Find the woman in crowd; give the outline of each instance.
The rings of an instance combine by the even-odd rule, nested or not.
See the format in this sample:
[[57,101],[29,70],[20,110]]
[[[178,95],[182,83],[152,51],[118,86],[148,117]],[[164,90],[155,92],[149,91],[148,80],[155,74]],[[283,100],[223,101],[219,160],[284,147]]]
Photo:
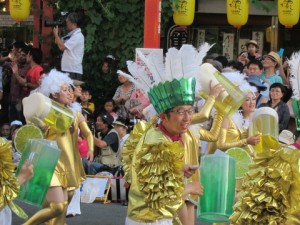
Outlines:
[[115,102],[116,106],[120,107],[119,108],[119,110],[117,112],[118,115],[123,118],[128,118],[129,115],[125,106],[126,101],[130,99],[130,97],[135,90],[135,85],[125,76],[123,71],[119,70],[117,71],[118,75],[118,79],[121,85],[118,87],[113,97],[113,99]]
[[288,128],[288,126],[290,118],[290,112],[288,107],[287,104],[282,101],[282,97],[283,98],[285,94],[285,90],[286,90],[283,84],[279,83],[273,83],[270,87],[270,100],[266,103],[261,104],[259,107],[270,107],[277,111],[279,120],[279,132]]

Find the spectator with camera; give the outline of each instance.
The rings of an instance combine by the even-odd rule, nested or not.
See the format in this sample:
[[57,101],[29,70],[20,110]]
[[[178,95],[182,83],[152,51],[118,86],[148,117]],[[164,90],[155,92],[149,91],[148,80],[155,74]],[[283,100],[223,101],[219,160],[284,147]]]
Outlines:
[[78,26],[79,20],[79,14],[74,12],[67,15],[66,22],[66,29],[69,33],[65,36],[61,38],[59,36],[59,30],[58,26],[54,26],[53,30],[55,41],[58,47],[63,53],[61,61],[61,67],[62,71],[70,73],[70,77],[74,80],[82,80],[82,76],[83,72],[82,63],[84,52],[84,37],[81,30]]

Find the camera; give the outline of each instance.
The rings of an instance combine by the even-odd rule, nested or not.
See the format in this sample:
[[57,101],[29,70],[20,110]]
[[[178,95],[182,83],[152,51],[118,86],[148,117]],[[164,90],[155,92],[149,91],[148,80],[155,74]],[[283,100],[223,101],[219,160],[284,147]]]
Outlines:
[[64,27],[65,25],[65,21],[61,21],[59,20],[57,21],[45,21],[45,27],[57,27],[55,26]]
[[58,26],[61,27],[65,27],[66,25],[66,24],[65,20],[68,14],[68,12],[61,12],[58,18],[53,21],[51,21],[45,20],[45,24],[44,22],[45,27],[54,27]]

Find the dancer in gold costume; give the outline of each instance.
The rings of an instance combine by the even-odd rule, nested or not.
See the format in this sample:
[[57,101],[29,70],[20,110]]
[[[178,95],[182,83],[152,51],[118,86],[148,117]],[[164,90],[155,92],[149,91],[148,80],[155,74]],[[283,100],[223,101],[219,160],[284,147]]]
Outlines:
[[[212,83],[210,83],[210,91],[209,96],[206,100],[204,104],[198,113],[193,114],[192,120],[192,124],[200,123],[209,119],[215,100],[224,89],[221,84],[219,84],[212,86]],[[191,131],[187,132],[188,135],[184,135],[184,150],[185,148],[184,157],[184,164],[193,165],[197,165],[199,162],[199,151],[195,150],[199,148],[199,140],[195,141],[192,137],[194,136],[188,133]],[[185,202],[185,205],[180,212],[180,217],[183,224],[187,225],[191,225],[195,224],[194,218],[195,218],[194,214],[195,208],[198,202],[198,195],[188,195]],[[210,130],[201,128],[195,132],[200,134],[200,140],[204,140],[210,142],[217,141],[220,131],[222,123],[223,117],[223,113],[218,113],[218,116],[214,118],[214,123]],[[199,182],[200,172],[199,170],[196,170],[194,174],[190,177],[185,179],[185,183],[193,182]]]
[[[237,84],[241,91],[245,92],[246,98],[244,102],[241,107],[241,110],[239,110],[232,115],[231,118],[226,117],[223,119],[222,128],[219,136],[217,142],[209,143],[209,149],[208,154],[213,154],[216,149],[219,149],[224,151],[232,147],[244,147],[249,153],[253,153],[251,149],[248,145],[254,145],[260,142],[260,138],[258,134],[250,137],[248,135],[248,130],[250,122],[250,118],[251,114],[255,109],[256,99],[255,94],[255,87],[250,86],[246,80],[244,75],[237,72],[235,73],[225,73],[224,75],[233,83]],[[219,115],[217,111],[216,116]]]
[[12,201],[17,197],[19,190],[20,186],[27,181],[33,176],[33,166],[29,162],[25,162],[21,169],[18,177],[15,177],[13,173],[15,172],[15,165],[12,161],[12,146],[10,142],[3,138],[0,138],[0,163],[1,167],[0,176],[0,192],[2,193],[0,197],[0,224],[11,225],[11,212],[9,208],[12,208],[17,215],[24,218],[28,216],[17,206]]
[[[166,58],[165,70],[161,69],[159,64],[153,67],[157,58],[152,53],[145,59],[140,55],[153,75],[154,81],[144,82],[148,78],[143,79],[144,85],[143,90],[148,91],[148,96],[156,111],[160,116],[161,121],[156,128],[155,124],[137,124],[126,143],[123,153],[125,175],[127,181],[131,183],[129,194],[129,201],[128,212],[125,225],[147,224],[160,225],[183,224],[190,224],[187,217],[188,211],[188,207],[185,201],[189,199],[189,195],[193,194],[198,196],[202,194],[202,187],[199,182],[199,178],[195,181],[191,180],[186,183],[183,181],[188,178],[198,170],[198,156],[199,148],[198,141],[188,129],[191,123],[194,110],[193,106],[195,94],[195,76],[197,76],[198,68],[197,62],[193,63],[192,56],[195,56],[196,49],[189,45],[185,45],[179,50],[173,48],[169,49]],[[136,71],[146,71],[131,61],[127,66],[131,73],[138,81],[142,82]],[[189,161],[190,156],[194,156],[195,165],[185,164],[185,160]],[[137,87],[142,84],[136,82]],[[181,56],[189,56],[189,59]]]
[[[85,176],[80,157],[77,145],[78,129],[80,129],[82,133],[89,141],[89,146],[93,146],[93,142],[92,135],[82,115],[77,113],[72,124],[72,126],[63,133],[58,132],[52,128],[48,128],[45,133],[46,139],[55,141],[61,150],[61,154],[54,172],[46,197],[47,204],[45,204],[43,209],[39,211],[23,224],[30,225],[40,224],[48,221],[47,224],[54,225],[64,225],[68,201],[67,188],[71,188],[75,189],[81,186],[81,181]],[[72,80],[65,74],[54,70],[53,69],[42,82],[41,87],[41,92],[63,106],[70,105],[72,98],[69,88],[70,84],[72,84]],[[93,148],[90,148],[88,155],[89,160],[93,161]]]

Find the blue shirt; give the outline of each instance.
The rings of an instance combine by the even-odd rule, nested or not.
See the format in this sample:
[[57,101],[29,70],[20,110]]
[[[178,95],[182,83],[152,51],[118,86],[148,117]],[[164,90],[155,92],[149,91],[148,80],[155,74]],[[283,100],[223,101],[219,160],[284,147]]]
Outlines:
[[271,83],[270,84],[276,83],[280,83],[283,84],[283,80],[282,79],[279,75],[275,74],[270,76],[266,76],[265,72],[264,74],[263,72],[260,76],[261,79],[264,80],[266,79],[267,80]]

